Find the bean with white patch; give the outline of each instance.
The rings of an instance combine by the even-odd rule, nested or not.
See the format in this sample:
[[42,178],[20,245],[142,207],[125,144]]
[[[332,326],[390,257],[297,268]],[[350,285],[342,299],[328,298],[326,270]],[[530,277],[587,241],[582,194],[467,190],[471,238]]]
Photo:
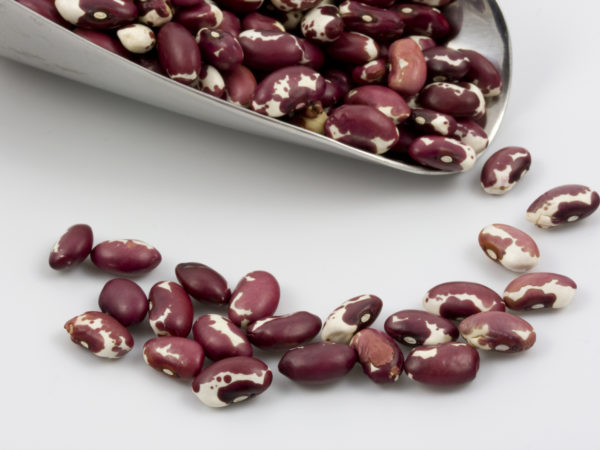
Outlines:
[[68,22],[79,27],[94,30],[106,30],[118,27],[132,22],[138,17],[138,10],[133,1],[129,0],[55,0],[55,6],[61,16]]
[[236,15],[231,12],[227,10],[223,10],[223,19],[221,23],[218,28],[219,30],[227,32],[233,36],[237,37],[242,30],[241,21]]
[[100,293],[98,303],[101,311],[106,313],[114,317],[122,324],[126,326],[142,322],[145,318],[149,308],[149,303],[146,294],[138,284],[130,280],[122,278],[117,278],[109,281],[105,284]]
[[464,78],[465,80],[477,85],[485,97],[497,97],[502,91],[502,77],[495,65],[484,56],[474,50],[460,49],[460,52],[469,58],[469,69]]
[[166,337],[158,337],[151,339],[144,344],[143,353],[144,360],[148,365],[156,370],[169,376],[184,379],[192,379],[201,371],[204,361],[204,351],[201,345],[195,341],[184,337],[179,337],[170,336]]
[[129,51],[136,54],[143,54],[148,52],[154,48],[156,43],[156,37],[153,30],[149,27],[142,24],[137,23],[127,25],[118,29],[116,33],[117,36],[122,45]]
[[307,12],[303,17],[300,25],[303,36],[312,42],[320,44],[332,42],[338,39],[343,32],[344,28],[344,24],[339,12],[338,7],[334,5],[324,4],[315,7]]
[[516,228],[505,224],[492,224],[483,228],[479,234],[478,240],[480,246],[487,256],[493,261],[514,272],[524,272],[529,270],[536,266],[539,261],[540,253],[537,245],[531,236]]
[[395,91],[384,86],[372,85],[374,86],[363,86],[353,89],[346,95],[345,105],[365,105],[373,107],[391,119],[396,124],[402,123],[409,117],[412,112],[402,97]]
[[172,79],[178,82],[189,85],[194,83],[198,79],[200,72],[202,63],[200,50],[193,36],[183,25],[173,22],[169,22],[161,27],[157,37],[157,45],[159,60],[167,75]]
[[152,286],[149,295],[149,323],[153,331],[159,336],[175,336],[186,337],[189,333],[191,329],[193,320],[193,306],[190,298],[184,289],[178,284],[174,282],[162,281]]
[[387,83],[389,87],[405,97],[417,94],[422,89],[426,82],[427,76],[427,65],[422,51],[418,44],[413,40],[409,38],[404,38],[394,41],[389,47],[389,52],[388,57],[390,66]]
[[123,356],[131,350],[134,344],[133,338],[127,329],[113,317],[102,312],[90,311],[74,317],[65,323],[64,328],[69,334],[73,342],[82,346],[97,356],[104,358],[113,359],[119,358]]
[[471,147],[475,151],[478,156],[487,148],[489,141],[487,134],[483,128],[473,120],[469,119],[458,119],[456,122],[457,126],[453,136],[452,137],[462,143]]
[[253,29],[254,30],[262,30],[279,31],[284,32],[286,31],[282,24],[274,18],[257,12],[253,12],[244,16],[241,22],[242,29],[245,30]]
[[321,328],[321,319],[315,315],[305,311],[301,311],[281,316],[273,316],[260,319],[250,324],[246,331],[248,338],[252,344],[262,349],[289,349],[297,346],[311,339],[316,336]]
[[436,345],[457,340],[459,336],[458,328],[449,320],[445,318],[426,311],[416,310],[403,310],[395,313],[386,319],[384,326],[385,331],[393,338],[402,343],[409,346],[430,345]]
[[512,146],[503,148],[499,150],[490,156],[482,168],[480,179],[482,187],[486,193],[494,195],[501,195],[511,190],[529,169],[531,164],[531,155],[525,148]]
[[173,20],[182,25],[195,35],[201,28],[218,28],[223,20],[223,12],[215,3],[210,0],[202,0],[199,4],[190,8],[178,9]]
[[425,310],[433,314],[452,320],[460,320],[474,314],[485,311],[505,311],[505,306],[501,297],[494,291],[482,284],[471,282],[456,281],[443,283],[436,286],[429,290],[425,295],[422,302]]
[[360,86],[380,83],[384,80],[387,74],[387,61],[383,58],[379,58],[367,63],[357,66],[352,69],[351,75],[354,83]]
[[356,332],[371,325],[376,319],[382,309],[383,303],[379,297],[370,294],[355,297],[348,300],[343,303],[332,312],[325,321],[321,334],[322,341],[329,341],[339,343],[348,344]]
[[388,42],[400,38],[404,30],[404,24],[399,15],[395,11],[371,6],[355,0],[346,0],[338,5],[340,15],[344,23],[344,30],[358,32],[371,37],[379,42]]
[[535,344],[536,334],[533,328],[528,322],[521,318],[506,312],[496,311],[488,311],[479,313],[468,317],[459,323],[459,331],[468,344],[483,350],[491,350],[504,353],[511,353],[520,352],[528,349]]
[[138,21],[150,27],[158,28],[172,20],[174,14],[174,10],[169,0],[146,0],[136,2],[138,10]]
[[317,5],[322,0],[271,0],[271,4],[276,8],[281,11],[287,12],[296,11],[306,11],[311,9]]
[[469,345],[462,343],[451,342],[433,346],[422,346],[414,348],[407,356],[404,367],[409,378],[428,385],[445,386],[459,385],[472,381],[476,376],[479,366],[479,355],[476,349]]
[[373,381],[377,383],[389,383],[397,381],[402,372],[403,368],[404,358],[401,350],[391,337],[381,331],[370,328],[366,328],[355,334],[350,343],[350,347],[356,351],[360,363],[365,374]]
[[503,298],[506,305],[511,309],[518,310],[555,309],[563,308],[570,304],[573,298],[577,288],[576,283],[570,278],[566,276],[554,273],[543,272],[523,274],[508,284],[504,291]]
[[232,322],[243,329],[245,329],[249,323],[273,315],[278,305],[280,296],[280,287],[275,277],[267,271],[253,271],[244,276],[239,282],[231,295],[231,301],[229,305],[228,315]]
[[452,116],[428,109],[422,108],[417,108],[412,110],[410,118],[407,122],[417,133],[427,135],[435,135],[452,137],[456,130],[457,125],[455,120]]
[[51,250],[49,257],[49,263],[50,267],[56,270],[60,270],[76,266],[85,260],[92,250],[93,242],[93,233],[91,227],[85,224],[77,224],[68,228],[66,232],[60,237]]
[[321,48],[315,44],[308,40],[303,38],[298,38],[298,40],[302,49],[302,58],[299,63],[306,66],[318,71],[324,65],[325,61],[325,55]]
[[118,276],[132,276],[141,274],[150,271],[159,265],[162,259],[160,253],[152,246],[142,241],[133,239],[123,239],[119,240],[111,240],[102,242],[95,246],[91,253],[91,260],[97,267],[105,271]]
[[238,403],[260,394],[268,388],[272,381],[272,373],[266,364],[255,358],[244,356],[225,358],[212,364],[198,374],[195,378],[192,385],[194,393],[205,405],[212,407],[224,407],[234,403]]
[[209,314],[199,316],[194,323],[192,329],[194,340],[200,344],[204,349],[207,357],[214,361],[235,356],[252,356],[253,352],[252,348],[248,339],[240,328],[227,318],[217,314]]
[[409,35],[421,35],[430,37],[437,42],[443,41],[448,38],[451,32],[450,24],[443,14],[438,9],[425,5],[420,5],[404,3],[397,3],[390,9],[398,13],[405,25],[405,33]]
[[358,65],[363,64],[378,58],[380,49],[379,44],[372,38],[362,33],[352,32],[343,32],[338,39],[328,45],[325,50],[329,57],[339,62]]
[[449,47],[437,46],[432,48],[428,49],[423,52],[427,65],[428,78],[432,81],[437,82],[447,81],[452,82],[461,80],[468,73],[470,66],[468,57],[462,53]]
[[431,135],[419,137],[412,142],[409,148],[409,154],[411,158],[423,166],[448,172],[459,172],[466,171],[472,168],[476,160],[476,155],[474,150],[470,147],[454,139],[441,136]]
[[527,210],[526,219],[541,228],[546,229],[551,228],[565,224],[576,222],[590,215],[597,210],[600,203],[600,197],[598,193],[587,186],[573,184],[571,185],[563,185],[552,189],[546,192],[539,197],[531,204]]
[[436,42],[431,38],[426,36],[418,35],[407,36],[411,39],[418,45],[420,49],[424,52],[424,51],[437,46]]
[[336,380],[347,374],[354,366],[357,361],[357,355],[354,349],[347,345],[333,342],[320,342],[294,348],[289,350],[281,357],[278,368],[281,373],[294,381],[304,383],[324,383]]
[[470,118],[479,119],[485,116],[486,110],[486,105],[485,100],[480,90],[473,83],[461,83],[455,84],[443,82],[434,82],[425,86],[420,93],[418,98],[419,104],[426,108],[434,110],[451,115],[457,118]]
[[222,98],[225,93],[225,82],[219,71],[214,67],[207,64],[203,64],[199,75],[197,87],[200,91],[218,98]]
[[238,40],[243,50],[244,56],[244,64],[250,68],[268,72],[294,65],[300,64],[303,58],[303,50],[298,38],[290,33],[278,31],[258,30],[249,29],[242,32],[238,35]]
[[242,63],[244,57],[244,53],[240,44],[236,38],[229,33],[215,29],[202,28],[195,36],[200,48],[203,60],[219,70],[227,71]]
[[225,82],[225,94],[227,101],[242,107],[250,107],[257,87],[257,81],[251,70],[243,65],[239,65],[228,71],[221,73]]

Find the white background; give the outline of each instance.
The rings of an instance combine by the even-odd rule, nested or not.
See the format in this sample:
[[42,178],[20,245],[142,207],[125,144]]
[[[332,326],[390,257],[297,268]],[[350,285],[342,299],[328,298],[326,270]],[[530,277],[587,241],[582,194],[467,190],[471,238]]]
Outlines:
[[[514,54],[513,87],[504,124],[487,154],[509,144],[526,146],[534,157],[531,171],[513,191],[501,198],[485,195],[477,183],[483,160],[470,173],[449,177],[421,177],[211,126],[0,59],[0,147],[2,351],[0,406],[4,414],[0,443],[2,449],[199,448],[374,448],[597,449],[600,368],[597,331],[600,308],[598,268],[600,213],[564,229],[543,232],[524,220],[525,208],[544,191],[560,184],[581,183],[600,189],[597,104],[600,61],[597,57],[599,4],[590,0],[571,6],[561,1],[501,1],[511,34]],[[538,270],[564,273],[580,285],[573,303],[563,311],[541,311],[524,314],[537,330],[537,345],[522,355],[481,354],[481,367],[475,382],[453,389],[432,389],[403,378],[396,385],[380,387],[367,380],[358,365],[346,378],[324,387],[302,387],[276,372],[278,355],[255,352],[274,369],[274,383],[266,393],[249,402],[219,410],[208,409],[194,397],[189,384],[168,378],[144,365],[140,349],[151,333],[146,323],[132,329],[137,345],[120,361],[103,361],[71,343],[62,326],[67,319],[97,307],[97,294],[110,276],[96,270],[88,263],[66,274],[50,270],[46,261],[53,243],[71,224],[90,223],[97,239],[136,238],[152,243],[162,252],[163,262],[155,271],[137,280],[146,291],[158,280],[174,280],[174,265],[186,261],[204,262],[222,273],[233,287],[246,272],[258,269],[270,270],[281,283],[280,314],[306,308],[324,318],[342,301],[363,293],[375,293],[385,301],[376,328],[397,309],[420,308],[422,295],[437,283],[461,279],[483,283],[500,292],[516,276],[489,261],[476,244],[480,228],[494,222],[512,224],[533,235],[542,252]],[[216,311],[196,304],[196,314]]]

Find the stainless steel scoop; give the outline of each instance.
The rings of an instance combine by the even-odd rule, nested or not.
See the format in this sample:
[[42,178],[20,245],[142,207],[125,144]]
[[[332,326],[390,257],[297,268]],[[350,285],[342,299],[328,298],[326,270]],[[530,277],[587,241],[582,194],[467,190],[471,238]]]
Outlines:
[[[343,155],[390,167],[402,171],[427,175],[440,175],[445,173],[392,160],[345,145],[326,137],[259,114],[205,94],[156,74],[99,47],[31,11],[13,0],[0,0],[0,55],[40,69],[146,103],[218,125]],[[459,35],[448,44],[452,47],[472,49],[484,55],[500,68],[504,87],[501,95],[488,104],[487,124],[485,129],[491,141],[499,128],[506,105],[510,82],[511,55],[508,31],[501,11],[495,0],[456,0],[455,7],[462,9],[463,25]]]

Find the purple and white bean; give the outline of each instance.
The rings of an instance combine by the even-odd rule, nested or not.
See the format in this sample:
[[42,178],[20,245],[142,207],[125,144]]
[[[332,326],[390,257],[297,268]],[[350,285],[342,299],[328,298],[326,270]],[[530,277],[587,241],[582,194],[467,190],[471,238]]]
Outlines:
[[207,357],[214,361],[236,356],[252,356],[253,351],[249,341],[240,328],[227,318],[217,314],[208,314],[199,316],[194,323],[192,328],[194,340],[200,344],[205,351]]
[[397,381],[403,370],[404,357],[399,347],[391,337],[381,331],[370,328],[365,328],[354,335],[350,343],[350,347],[356,351],[360,363],[363,368],[364,373],[373,381],[377,383],[389,383]]
[[471,315],[481,312],[488,311],[505,311],[505,306],[501,297],[494,291],[482,284],[470,282],[447,282],[436,286],[428,291],[423,299],[423,305],[425,309],[433,314],[449,319],[460,320]]
[[246,333],[250,342],[256,346],[263,349],[289,349],[300,345],[316,336],[321,328],[321,319],[315,315],[305,311],[301,311],[281,316],[274,316],[263,318],[251,323],[247,328]]
[[149,324],[157,336],[175,336],[186,337],[191,330],[193,318],[193,308],[191,300],[185,290],[178,284],[174,282],[162,281],[152,286],[149,295]]
[[530,273],[522,275],[511,282],[505,289],[503,297],[505,303],[510,309],[519,310],[556,309],[565,307],[571,303],[577,288],[576,283],[569,277],[554,273],[541,272],[537,273]]
[[479,355],[476,349],[469,345],[462,343],[451,342],[433,346],[422,346],[414,348],[407,356],[404,367],[409,378],[425,384],[442,386],[463,384],[472,381],[475,377],[479,368]]
[[494,195],[501,195],[511,190],[529,169],[531,164],[531,155],[527,150],[521,147],[506,147],[492,154],[483,166],[481,173],[481,185],[486,193]]
[[368,294],[355,297],[348,300],[343,303],[330,314],[325,321],[321,333],[321,337],[323,341],[329,341],[339,343],[348,344],[355,333],[371,325],[377,318],[382,308],[383,304],[382,300],[377,296]]
[[192,379],[201,371],[204,361],[204,351],[201,345],[195,341],[184,337],[166,336],[151,339],[144,344],[143,353],[144,360],[150,367],[171,377],[175,377],[185,379]]
[[529,270],[536,266],[539,261],[540,253],[536,243],[528,234],[512,226],[503,224],[492,224],[483,228],[479,234],[478,240],[481,248],[490,259],[508,269],[515,272],[524,272]]
[[131,350],[134,344],[133,338],[127,329],[113,317],[102,312],[90,311],[72,318],[65,323],[64,327],[69,334],[73,342],[80,345],[99,357],[111,359],[116,359],[123,356]]
[[426,311],[414,310],[403,310],[395,313],[386,319],[384,326],[385,330],[391,337],[404,344],[412,346],[429,345],[436,345],[457,340],[459,336],[458,328],[449,320],[445,318]]
[[488,311],[479,313],[468,317],[459,324],[459,331],[468,344],[483,350],[491,350],[499,352],[510,353],[518,352],[526,350],[535,344],[536,336],[534,329],[528,322],[521,318],[506,312],[498,311]]
[[273,315],[278,305],[280,296],[280,288],[278,283],[273,275],[265,271],[253,271],[242,278],[232,293],[228,311],[228,315],[232,322],[243,329],[245,329],[249,323]]

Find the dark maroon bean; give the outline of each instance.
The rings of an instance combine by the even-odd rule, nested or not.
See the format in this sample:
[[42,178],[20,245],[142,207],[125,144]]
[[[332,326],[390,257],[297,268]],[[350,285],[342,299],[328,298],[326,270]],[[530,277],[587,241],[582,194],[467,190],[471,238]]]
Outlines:
[[132,276],[141,274],[149,271],[155,268],[161,261],[161,255],[155,248],[144,242],[132,239],[123,239],[121,240],[112,240],[102,242],[94,247],[91,253],[91,260],[97,267],[112,274],[121,276],[126,275]]
[[427,65],[422,51],[417,43],[413,40],[409,38],[405,38],[394,41],[389,48],[389,56],[390,68],[388,76],[388,86],[399,93],[404,96],[408,96],[416,94],[422,89],[425,84],[427,76]]
[[290,66],[275,71],[263,79],[257,86],[252,104],[252,109],[257,112],[272,117],[281,117],[290,113],[320,99],[325,89],[325,80],[318,72],[308,67],[300,66]]
[[222,407],[243,401],[260,394],[268,388],[272,381],[272,373],[266,364],[259,360],[251,357],[240,356],[224,359],[212,364],[198,374],[193,382],[193,390],[198,398],[206,405],[212,407]]
[[144,344],[143,355],[145,362],[151,367],[169,376],[185,379],[192,379],[201,371],[204,361],[204,351],[201,345],[195,341],[182,337],[174,337],[159,337],[151,339]]
[[135,4],[130,0],[55,0],[55,6],[61,16],[68,22],[79,27],[94,30],[105,30],[118,27],[132,22],[138,17],[138,10]]
[[147,0],[136,2],[139,14],[138,19],[140,22],[151,27],[157,28],[171,21],[174,14],[174,10],[169,0]]
[[410,156],[421,165],[443,171],[454,172],[466,171],[472,168],[476,160],[476,156],[475,152],[472,148],[453,139],[441,136],[429,135],[417,138],[411,144],[409,150]]
[[460,52],[467,56],[469,59],[469,70],[465,76],[465,80],[470,82],[478,86],[485,97],[494,97],[499,95],[502,90],[502,78],[497,68],[486,58],[482,55],[472,50],[461,49]]
[[193,36],[185,27],[178,23],[170,22],[161,27],[157,37],[157,45],[159,60],[162,66],[170,78],[178,82],[189,85],[195,82],[199,76],[201,68],[201,52]]
[[152,52],[145,54],[138,55],[134,55],[133,61],[143,67],[154,72],[164,76],[168,76],[163,69],[158,60],[157,54],[153,50]]
[[366,328],[355,334],[349,345],[356,351],[359,361],[363,368],[364,373],[373,381],[377,383],[388,383],[397,381],[402,372],[404,360],[403,354],[398,346],[389,336],[382,332],[371,328]]
[[456,121],[452,116],[428,109],[421,108],[417,108],[412,110],[410,117],[407,123],[420,134],[432,135],[431,134],[451,137],[455,133],[457,126]]
[[419,96],[418,102],[424,107],[431,109],[457,117],[463,117],[479,119],[485,115],[486,107],[485,100],[479,89],[474,85],[470,83],[465,83],[455,84],[440,82],[433,82],[424,87]]
[[395,91],[389,88],[382,86],[363,86],[354,89],[349,92],[346,98],[345,104],[351,104],[368,105],[374,107],[391,119],[395,124],[399,124],[408,118],[410,114],[410,109],[402,97]]
[[223,9],[223,19],[221,23],[217,28],[222,31],[227,32],[237,38],[242,29],[240,19],[236,15],[229,11]]
[[227,318],[216,314],[206,314],[198,317],[192,327],[194,339],[204,348],[207,357],[214,361],[235,356],[252,356],[253,351],[249,341],[240,328]]
[[379,58],[362,65],[356,66],[352,71],[352,80],[358,85],[366,85],[379,83],[386,78],[387,72],[387,64],[386,60],[382,58]]
[[278,305],[280,296],[280,290],[279,285],[274,276],[265,271],[253,271],[244,276],[237,285],[231,295],[231,301],[229,305],[228,315],[232,322],[244,329],[250,323],[265,317],[273,315]]
[[330,68],[324,72],[324,78],[328,79],[334,83],[341,92],[345,95],[348,93],[352,86],[351,80],[348,74],[342,70],[338,69]]
[[54,0],[15,0],[19,3],[23,5],[48,19],[66,28],[71,28],[71,26],[59,13],[56,8],[54,4]]
[[317,71],[321,69],[325,62],[325,55],[321,49],[318,46],[303,38],[298,38],[303,54],[300,64],[311,68]]
[[100,312],[92,311],[76,316],[65,323],[64,327],[69,334],[73,342],[82,346],[97,356],[105,358],[114,359],[122,357],[131,350],[134,344],[133,338],[127,329],[114,318],[107,314]]
[[404,367],[409,378],[422,383],[441,386],[462,384],[474,380],[479,367],[479,353],[472,347],[463,343],[450,342],[435,346],[423,346],[413,349],[406,358]]
[[554,188],[546,192],[539,197],[531,204],[527,210],[526,219],[541,228],[551,228],[564,224],[576,222],[592,214],[598,207],[600,203],[600,198],[597,192],[586,186],[572,184],[574,185],[565,185]]
[[146,295],[139,285],[129,279],[118,278],[109,281],[105,284],[99,296],[99,306],[102,311],[116,318],[123,326],[127,326],[144,321],[149,308],[149,303]]
[[357,65],[366,63],[379,57],[379,44],[373,39],[367,35],[355,32],[343,32],[338,39],[326,47],[327,54],[332,58],[340,62],[353,64]]
[[393,338],[404,344],[413,346],[426,345],[436,345],[457,340],[459,336],[458,328],[449,320],[434,314],[425,311],[415,310],[403,310],[392,314],[385,322],[385,331]]
[[129,59],[129,53],[116,38],[101,31],[97,31],[80,28],[76,28],[72,31],[77,35],[99,46],[124,58]]
[[325,78],[325,88],[324,92],[319,101],[324,108],[330,108],[337,105],[343,98],[345,94],[331,81]]
[[262,31],[276,31],[285,32],[286,30],[280,22],[273,18],[257,12],[253,12],[246,15],[242,20],[241,25],[243,30],[248,30],[250,29]]
[[402,35],[404,28],[404,23],[398,14],[392,10],[375,7],[353,0],[346,0],[339,4],[339,13],[343,20],[345,30],[358,32],[369,36],[379,42],[387,42],[397,39]]
[[317,5],[322,0],[271,0],[272,5],[276,8],[281,11],[287,12],[296,11],[306,11],[311,9]]
[[294,313],[281,316],[274,316],[261,319],[250,324],[247,329],[246,333],[251,343],[260,348],[265,349],[289,349],[297,346],[315,337],[321,328],[321,321],[319,317],[306,311],[300,311]]
[[524,272],[534,267],[539,262],[540,252],[534,240],[529,235],[518,229],[509,225],[499,224],[493,224],[483,228],[479,234],[478,241],[482,249],[490,259],[508,269],[517,272]]
[[243,107],[250,107],[254,96],[257,85],[257,82],[252,72],[247,67],[240,65],[229,71],[223,72],[222,76],[223,76],[225,83],[225,92],[227,101]]
[[470,68],[469,59],[465,54],[451,48],[441,46],[437,46],[423,51],[427,65],[428,78],[433,81],[439,82],[446,81],[452,82],[461,80],[466,75]]
[[197,88],[203,92],[218,98],[222,98],[225,93],[225,82],[222,76],[216,68],[207,64],[203,64],[200,73],[198,80]]
[[334,5],[324,4],[316,7],[307,12],[303,17],[301,23],[301,31],[305,38],[316,43],[328,43],[337,40],[344,31],[344,24],[339,12],[338,7]]
[[325,341],[348,344],[356,332],[369,326],[375,321],[381,310],[383,304],[381,299],[374,295],[361,295],[346,301],[339,306],[329,315],[324,324],[321,333],[321,338]]
[[226,281],[220,274],[213,269],[201,263],[189,262],[191,263],[181,263],[176,266],[175,271],[178,280],[186,291],[197,300],[215,304],[224,304],[228,303],[231,293]]
[[301,21],[304,15],[304,11],[282,11],[276,8],[271,2],[266,2],[264,9],[264,13],[274,18],[282,24],[287,31],[291,32],[295,32]]
[[243,49],[244,55],[244,64],[253,69],[268,71],[272,71],[281,68],[296,65],[302,61],[304,52],[297,37],[287,32],[272,31],[246,30],[238,35],[239,42]]
[[434,314],[450,319],[460,320],[474,314],[485,311],[504,311],[505,307],[501,297],[496,292],[485,286],[477,283],[469,282],[448,282],[436,286],[428,291],[423,299],[423,305],[426,310]]
[[178,10],[173,20],[179,23],[188,29],[194,36],[201,28],[218,28],[223,20],[223,11],[210,0],[202,0],[202,2],[196,6],[189,8]]
[[460,119],[456,121],[457,127],[453,137],[455,139],[466,145],[470,146],[478,155],[486,149],[489,143],[489,140],[486,132],[481,126],[471,119]]
[[149,295],[149,323],[154,332],[159,336],[173,336],[186,337],[191,330],[193,318],[193,308],[191,300],[185,291],[178,283],[163,281],[155,284],[151,289]]
[[262,4],[263,4],[263,0],[217,0],[217,4],[224,9],[229,11],[235,14],[240,15],[253,12],[259,9]]
[[426,36],[418,35],[411,35],[413,36],[408,36],[408,38],[412,39],[419,47],[423,52],[429,49],[437,46],[436,42],[431,38]]
[[227,71],[242,63],[244,57],[244,53],[241,46],[236,38],[228,33],[214,29],[203,28],[197,33],[196,40],[199,45],[204,62],[205,61],[212,65],[219,70]]
[[399,134],[399,138],[397,142],[389,151],[384,154],[384,157],[404,162],[414,164],[414,160],[410,157],[409,152],[410,145],[418,136],[408,127],[401,123],[397,128]]
[[570,304],[576,291],[577,287],[576,283],[570,278],[559,274],[543,272],[537,273],[530,273],[522,275],[511,282],[505,289],[503,296],[503,300],[508,307],[515,310],[529,310],[546,309],[551,308],[556,309],[565,307]]
[[392,10],[398,13],[405,25],[404,29],[406,34],[424,35],[432,38],[438,42],[442,41],[448,38],[451,32],[450,25],[445,17],[438,9],[425,5],[419,5],[403,3],[394,5]]
[[532,326],[525,320],[517,316],[505,312],[497,311],[488,311],[479,313],[468,317],[459,324],[459,330],[463,338],[471,345],[477,348],[485,350],[493,350],[498,352],[513,353],[526,350],[535,344],[536,335]]
[[282,357],[279,363],[278,368],[281,373],[291,379],[298,382],[318,383],[329,382],[342,377],[350,371],[357,361],[357,356],[355,351],[347,345],[331,342],[320,342],[290,349]]
[[525,173],[529,170],[531,163],[531,155],[527,150],[521,147],[506,147],[492,154],[486,162],[482,169],[480,178],[482,187],[487,194],[500,195],[505,193],[512,189]]
[[76,266],[85,260],[90,253],[93,245],[93,233],[91,227],[85,224],[77,224],[68,228],[66,232],[60,237],[53,247],[49,257],[49,264],[52,269],[59,270]]
[[337,141],[372,153],[381,154],[389,150],[398,141],[399,137],[396,127],[392,119],[391,119],[374,107],[365,105],[343,105],[335,110],[328,118],[325,124],[325,135]]

